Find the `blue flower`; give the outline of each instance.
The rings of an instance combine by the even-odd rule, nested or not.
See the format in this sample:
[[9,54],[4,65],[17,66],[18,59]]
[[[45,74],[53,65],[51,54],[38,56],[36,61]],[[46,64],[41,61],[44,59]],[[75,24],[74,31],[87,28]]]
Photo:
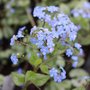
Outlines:
[[33,16],[36,17],[40,18],[38,19],[43,19],[45,16],[45,12],[42,11],[45,10],[45,7],[38,6],[34,8]]
[[51,20],[51,16],[46,14],[44,20],[45,18],[45,22],[50,22]]
[[59,38],[59,31],[56,31],[55,28],[52,28],[52,32],[53,38]]
[[47,9],[49,12],[53,13],[58,11],[60,9],[58,7],[52,6],[48,6]]
[[13,54],[12,53],[11,57],[10,57],[13,64],[17,64],[18,62],[18,60],[17,55]]
[[47,56],[45,54],[44,56],[44,60],[47,60]]
[[13,46],[15,44],[15,40],[17,40],[17,36],[13,35],[10,41],[10,45]]
[[19,31],[21,31],[25,30],[26,26],[22,26],[24,27],[19,28]]
[[78,61],[78,56],[72,56],[71,59],[75,61]]
[[37,31],[37,27],[35,25],[32,29],[31,27],[30,35],[32,35],[32,34],[36,29]]
[[17,36],[16,34],[17,38],[21,38],[25,36],[23,34],[22,36],[22,31],[18,31],[18,32]]
[[38,40],[42,41],[43,40],[47,37],[46,36],[44,32],[40,30],[37,35]]
[[21,28],[20,28],[16,36],[18,37],[16,38],[20,38],[24,37],[23,32],[24,31],[26,27],[25,26]]
[[66,73],[62,72],[61,73],[61,78],[62,80],[66,78]]
[[74,68],[77,66],[78,62],[78,56],[72,56],[71,59],[73,60],[72,67],[74,67]]
[[53,68],[48,72],[50,73],[50,77],[54,77],[57,76],[58,70],[54,68]]
[[76,39],[77,33],[78,32],[72,31],[72,33],[71,31],[69,35],[70,41],[74,41]]
[[73,51],[71,49],[67,49],[66,52],[66,54],[69,58],[73,53]]
[[76,47],[79,51],[81,49],[81,45],[79,43],[75,43],[74,47],[75,45],[75,49]]
[[48,47],[42,46],[40,50],[44,56],[45,55],[48,53],[49,53]]
[[72,67],[75,67],[73,68],[77,67],[78,61],[74,61],[72,65]]
[[62,81],[62,77],[61,76],[57,74],[58,75],[54,76],[54,81],[58,83],[60,83]]
[[20,68],[16,71],[20,74],[22,74],[22,69]]
[[52,38],[51,37],[47,37],[47,47],[50,48],[54,47],[55,45]]
[[84,52],[82,48],[79,50],[79,54],[77,55],[81,56],[84,56]]
[[62,68],[64,67],[60,67],[61,71],[61,73],[59,73],[57,69],[53,68],[49,71],[50,75],[50,77],[53,77],[55,82],[59,83],[60,82],[64,79],[66,78],[66,71]]
[[38,41],[37,42],[36,38],[30,38],[30,42],[33,44],[36,44]]

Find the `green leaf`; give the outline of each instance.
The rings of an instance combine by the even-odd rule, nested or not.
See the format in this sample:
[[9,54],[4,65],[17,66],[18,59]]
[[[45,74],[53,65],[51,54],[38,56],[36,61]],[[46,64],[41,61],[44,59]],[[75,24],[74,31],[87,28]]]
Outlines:
[[19,86],[24,84],[25,82],[25,78],[24,74],[19,74],[15,72],[13,72],[12,75],[13,80],[16,85]]
[[80,87],[84,85],[86,86],[88,83],[87,81],[82,78],[81,79],[79,78],[74,78],[76,79],[72,79],[70,80],[73,86],[76,87]]
[[41,67],[40,68],[43,73],[49,74],[48,66],[43,64],[39,66]]
[[2,75],[0,75],[0,85],[3,85],[4,80],[4,76]]
[[82,86],[74,89],[72,90],[86,90],[85,87]]
[[34,52],[31,52],[31,56],[29,62],[31,64],[36,67],[42,63],[42,59],[41,59],[37,56],[36,52],[32,51]]
[[77,66],[78,67],[82,66],[84,63],[84,58],[80,57],[79,58]]
[[53,81],[52,81],[48,84],[46,85],[45,90],[70,90],[71,84],[72,83],[68,80],[64,80],[66,81],[62,81],[61,83],[57,83]]
[[48,75],[40,74],[36,73],[32,71],[27,71],[25,78],[25,82],[31,81],[29,82],[32,83],[36,85],[37,86],[41,86],[45,84],[49,79],[50,77]]
[[36,66],[40,65],[42,63],[42,59],[37,59],[34,64]]
[[49,58],[48,61],[45,61],[45,64],[50,67],[55,67],[56,65],[56,59],[54,58],[50,60]]
[[88,74],[85,70],[81,69],[73,69],[75,70],[71,70],[70,74],[69,72],[70,76],[70,77],[74,78],[72,77],[78,77],[76,78],[84,76],[88,76]]
[[81,33],[79,33],[79,35],[78,39],[82,45],[89,45],[90,43],[90,34],[89,36],[90,31],[86,33],[86,31],[84,31],[82,32],[86,35],[84,35]]

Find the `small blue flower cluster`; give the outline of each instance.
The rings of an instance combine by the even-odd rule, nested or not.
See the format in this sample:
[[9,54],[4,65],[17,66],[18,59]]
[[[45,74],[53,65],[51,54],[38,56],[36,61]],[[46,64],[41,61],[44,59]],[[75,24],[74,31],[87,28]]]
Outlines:
[[90,3],[88,2],[84,2],[81,8],[76,8],[71,11],[71,15],[72,13],[74,17],[82,16],[84,18],[90,18]]
[[58,11],[58,7],[52,6],[47,7],[37,6],[34,10],[33,15],[34,17],[38,17],[39,19],[43,19],[50,20],[51,16],[50,18],[50,15],[46,14],[44,11],[46,10],[51,13],[57,12]]
[[17,40],[17,37],[14,35],[13,35],[10,41],[10,45],[13,46],[15,44],[15,40]]
[[22,74],[23,70],[20,68],[17,70],[18,74]]
[[[64,42],[68,37],[69,39],[69,41],[74,41],[76,39],[77,35],[78,28],[71,22],[67,15],[63,14],[64,13],[59,13],[59,8],[54,6],[44,7],[38,6],[34,9],[34,13],[33,13],[35,17],[37,17],[42,21],[43,21],[48,24],[51,28],[50,29],[43,27],[38,27],[34,26],[31,30],[30,35],[32,36],[30,40],[33,44],[36,44],[44,56],[45,58],[46,56],[46,54],[51,53],[54,51],[54,45],[55,47],[54,39],[59,39],[59,40]],[[67,55],[71,56],[72,55],[72,51],[70,49],[66,51]],[[53,13],[56,15],[52,16],[52,14]]]
[[13,35],[10,41],[10,45],[13,46],[15,43],[15,39],[16,41],[19,37],[20,38],[24,37],[23,32],[26,27],[25,26],[21,28],[20,28],[17,34],[18,35]]
[[[43,21],[48,24],[51,28],[49,28],[49,29],[44,26],[45,27],[38,27],[34,26],[31,30],[30,35],[32,36],[30,40],[32,43],[37,45],[37,46],[40,50],[42,54],[43,54],[45,59],[46,59],[46,54],[51,53],[54,51],[55,43],[54,44],[54,39],[59,39],[57,40],[61,41],[62,46],[63,44],[67,46],[68,46],[70,47],[66,50],[66,54],[69,58],[70,56],[74,62],[72,66],[75,67],[77,66],[78,60],[78,56],[74,55],[74,51],[72,46],[70,44],[66,44],[65,41],[68,38],[70,42],[75,40],[77,36],[78,27],[75,26],[70,20],[67,15],[58,12],[59,8],[54,6],[44,7],[38,6],[34,9],[34,13],[33,13],[35,17],[37,17],[42,21]],[[81,45],[79,43],[75,43],[74,47],[78,49],[80,52],[81,50]],[[73,59],[76,57],[77,57],[77,62]],[[56,13],[56,14],[52,16],[52,13]]]
[[[76,67],[78,63],[78,56],[72,56],[71,59],[75,62],[71,65],[74,67]],[[82,50],[81,45],[79,43],[75,43],[74,47],[78,50],[79,50],[79,54]]]
[[78,62],[78,56],[81,56],[83,53],[83,51],[80,44],[79,43],[75,43],[74,45],[74,49],[75,47],[79,52],[79,54],[78,55],[74,55],[74,51],[73,47],[69,46],[71,47],[66,50],[66,54],[69,58],[70,56],[73,61],[72,66],[73,67],[75,68],[77,66]]
[[10,58],[11,58],[12,63],[15,65],[18,63],[18,59],[16,54],[12,54]]
[[[46,54],[51,53],[54,49],[54,45],[55,47],[53,40],[52,33],[46,28],[42,28],[36,27],[35,29],[35,27],[31,29],[31,34],[30,32],[31,36],[33,34],[33,30],[37,31],[37,33],[38,34],[34,33],[38,36],[36,37],[32,37],[30,40],[32,43],[37,45],[38,47],[39,49],[40,47],[40,50],[44,56],[45,58],[46,56]],[[38,31],[36,30],[40,30]]]
[[[14,42],[19,38],[20,38],[24,37],[23,32],[23,30],[27,27],[23,26],[25,27],[20,28],[17,34],[18,35],[13,35],[10,41],[10,45],[12,46],[16,43]],[[17,64],[18,60],[17,55],[13,54],[11,56],[11,61],[14,63],[12,64]]]
[[56,68],[53,68],[49,71],[50,77],[54,78],[54,81],[59,83],[60,82],[66,78],[66,71],[62,68],[64,67],[59,67],[61,68],[61,72],[60,74]]

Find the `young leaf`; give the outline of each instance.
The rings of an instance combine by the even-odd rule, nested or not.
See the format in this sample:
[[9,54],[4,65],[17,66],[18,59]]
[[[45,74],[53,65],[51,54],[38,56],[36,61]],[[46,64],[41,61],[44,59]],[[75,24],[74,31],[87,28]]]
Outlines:
[[40,68],[43,73],[48,74],[49,74],[48,66],[43,64],[39,66],[41,67]]
[[71,90],[85,90],[87,89],[83,86],[79,87],[76,88]]
[[45,84],[49,79],[50,77],[47,75],[42,74],[38,74],[32,71],[27,71],[25,78],[25,82],[31,81],[29,82],[32,83],[36,85],[37,86],[41,86]]
[[35,52],[32,52],[31,54],[30,61],[29,59],[30,64],[31,64],[36,67],[42,63],[42,59],[39,58]]
[[70,75],[70,77],[73,77],[71,78],[75,77],[88,76],[87,72],[85,70],[81,69],[73,69],[75,70],[71,70]]
[[46,85],[45,90],[70,90],[71,84],[72,83],[68,80],[66,80],[60,83],[57,83],[53,81],[52,81],[48,84]]
[[83,65],[84,63],[84,58],[80,57],[79,56],[79,60],[77,61],[79,61],[77,65],[77,67],[79,67]]
[[25,78],[24,74],[19,74],[15,72],[13,72],[12,75],[13,80],[16,85],[19,86],[24,84],[25,82]]

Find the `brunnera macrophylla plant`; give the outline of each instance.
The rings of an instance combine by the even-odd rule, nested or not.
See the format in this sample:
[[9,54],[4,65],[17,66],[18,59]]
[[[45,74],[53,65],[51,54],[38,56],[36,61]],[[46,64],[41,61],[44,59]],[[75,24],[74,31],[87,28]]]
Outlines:
[[[82,54],[82,49],[80,44],[77,42],[75,42],[75,40],[77,36],[78,28],[73,24],[75,23],[71,22],[68,16],[61,12],[58,11],[60,11],[58,7],[53,6],[41,7],[43,6],[39,6],[35,7],[33,14],[34,17],[38,17],[39,20],[41,24],[41,26],[34,26],[30,31],[30,35],[29,35],[25,33],[26,29],[26,27],[25,26],[19,29],[17,35],[13,35],[10,42],[10,45],[13,47],[20,44],[22,45],[26,45],[25,49],[30,49],[30,52],[26,54],[25,53],[24,58],[25,56],[29,57],[29,60],[26,61],[29,62],[33,67],[33,71],[29,70],[26,72],[19,75],[17,73],[13,73],[14,79],[14,83],[15,81],[16,85],[20,85],[25,84],[25,85],[33,83],[33,84],[37,86],[41,86],[45,84],[48,80],[52,79],[56,82],[59,83],[66,79],[66,72],[63,66],[62,65],[58,66],[52,66],[47,63],[49,62],[53,62],[53,56],[55,60],[57,57],[56,55],[63,57],[63,56],[65,53],[67,57],[71,58],[73,63],[72,62],[72,67],[76,68],[78,61],[78,57],[81,52]],[[18,59],[25,59],[21,57],[23,56],[22,55],[19,55],[18,57],[17,51],[16,55],[14,52],[11,56],[11,60],[14,65],[18,64],[20,60]],[[41,71],[41,73],[38,73],[39,68]],[[23,39],[27,39],[27,40],[26,41]],[[60,54],[56,54],[57,52]],[[29,40],[27,38],[29,37]],[[58,51],[59,51],[61,52],[59,53]],[[15,80],[16,79],[18,80]],[[29,82],[31,83],[28,83]]]

